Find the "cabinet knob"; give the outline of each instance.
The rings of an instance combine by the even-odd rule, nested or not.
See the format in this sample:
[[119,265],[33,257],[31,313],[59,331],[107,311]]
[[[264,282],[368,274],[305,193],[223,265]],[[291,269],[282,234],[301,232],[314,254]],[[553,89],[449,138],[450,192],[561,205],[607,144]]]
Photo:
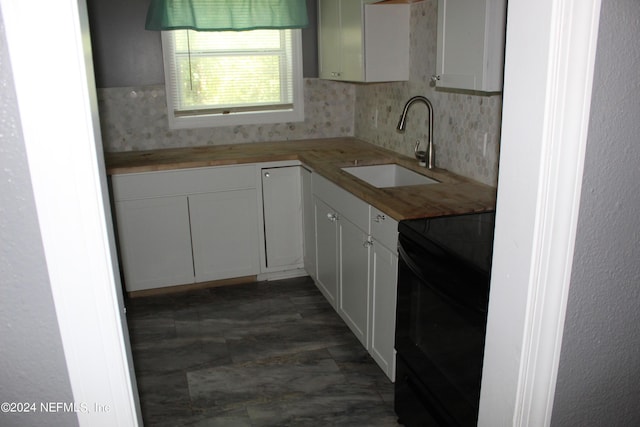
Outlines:
[[363,241],[363,247],[368,248],[372,246],[373,246],[373,242],[370,236],[364,243]]
[[266,178],[270,177],[270,173],[269,172],[265,172],[264,175],[264,177],[268,177]]
[[379,223],[385,220],[386,218],[387,217],[383,214],[378,214],[374,220],[375,222]]
[[332,222],[333,222],[337,221],[338,217],[339,216],[335,213],[328,213],[327,216],[328,220]]
[[435,87],[440,79],[442,77],[439,75],[432,75],[431,78],[430,85],[431,87]]

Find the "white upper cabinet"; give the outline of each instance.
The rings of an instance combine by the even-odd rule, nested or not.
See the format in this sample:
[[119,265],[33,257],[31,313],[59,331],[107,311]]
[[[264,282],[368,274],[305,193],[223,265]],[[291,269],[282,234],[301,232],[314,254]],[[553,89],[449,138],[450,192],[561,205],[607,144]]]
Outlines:
[[506,0],[438,0],[438,18],[436,72],[435,79],[437,87],[472,90],[486,92],[502,92],[505,37],[506,9]]
[[410,4],[382,4],[369,0],[318,0],[318,9],[319,76],[323,79],[363,82],[401,81],[409,79],[409,38]]

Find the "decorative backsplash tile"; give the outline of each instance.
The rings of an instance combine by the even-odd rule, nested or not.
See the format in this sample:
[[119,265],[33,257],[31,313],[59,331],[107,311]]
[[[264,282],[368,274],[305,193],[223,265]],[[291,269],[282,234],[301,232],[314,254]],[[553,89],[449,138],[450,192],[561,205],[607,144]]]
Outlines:
[[155,149],[270,141],[325,138],[354,135],[354,119],[355,87],[351,84],[315,79],[304,79],[305,122],[209,128],[172,130],[168,128],[166,99],[164,85],[138,87],[98,89],[98,94],[103,142],[106,151],[110,152]]
[[414,95],[425,95],[434,106],[434,128],[433,133],[437,166],[493,186],[497,184],[498,161],[502,102],[502,96],[437,90],[430,86],[430,79],[436,68],[437,0],[426,0],[411,5],[410,81],[373,84],[356,84],[315,79],[304,79],[305,121],[297,123],[172,130],[168,128],[166,101],[164,85],[140,87],[99,89],[98,93],[104,148],[108,151],[124,151],[255,142],[352,136],[412,157],[415,143],[420,140],[420,149],[425,150],[428,131],[427,108],[422,104],[414,104],[408,114],[406,131],[402,134],[396,131],[396,125],[405,102]]

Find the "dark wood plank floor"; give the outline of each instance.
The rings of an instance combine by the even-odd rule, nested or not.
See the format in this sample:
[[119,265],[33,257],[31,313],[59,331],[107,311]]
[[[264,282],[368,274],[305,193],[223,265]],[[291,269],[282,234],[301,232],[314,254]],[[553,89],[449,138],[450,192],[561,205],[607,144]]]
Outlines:
[[393,405],[393,386],[309,279],[301,278],[229,286],[169,295],[138,298],[127,300],[127,314],[135,368],[145,426],[397,426]]

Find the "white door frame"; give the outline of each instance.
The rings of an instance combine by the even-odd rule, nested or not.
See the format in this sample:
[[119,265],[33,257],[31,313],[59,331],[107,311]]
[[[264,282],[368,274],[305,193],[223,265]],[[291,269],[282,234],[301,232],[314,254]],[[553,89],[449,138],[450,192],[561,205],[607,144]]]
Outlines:
[[581,188],[601,0],[509,0],[508,7],[500,171],[498,183],[497,217],[486,345],[478,426],[546,426],[550,424],[572,264]]
[[133,426],[142,424],[126,329],[109,206],[99,124],[86,5],[84,0],[0,0],[27,156],[53,298],[78,419],[81,426]]

